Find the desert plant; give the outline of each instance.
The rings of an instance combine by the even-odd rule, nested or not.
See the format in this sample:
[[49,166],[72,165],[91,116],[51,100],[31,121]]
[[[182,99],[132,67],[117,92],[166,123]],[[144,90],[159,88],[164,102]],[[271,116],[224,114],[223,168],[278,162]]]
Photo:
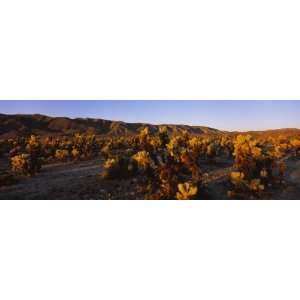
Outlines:
[[252,197],[260,197],[262,190],[263,192],[265,187],[263,183],[262,185],[261,179],[255,178],[257,179],[253,179],[247,180],[243,172],[231,172],[230,177],[233,189],[229,190],[227,194],[229,198],[237,198],[242,199]]
[[31,154],[19,154],[21,155],[17,155],[11,158],[11,167],[13,172],[24,175],[28,175],[32,176],[33,175],[40,170],[40,164],[36,163],[36,159],[31,159],[33,158],[29,155]]
[[137,170],[137,165],[136,161],[130,158],[126,157],[121,157],[117,156],[117,157],[109,159],[106,160],[104,164],[104,169],[102,173],[102,178],[107,179],[126,179],[136,174]]
[[298,158],[299,156],[300,158],[300,139],[294,138],[290,141],[290,143],[293,149],[293,152],[294,156]]
[[68,150],[65,150],[57,149],[55,153],[55,158],[61,161],[64,161],[70,158],[70,155]]
[[150,169],[150,168],[154,169],[155,167],[155,165],[148,152],[144,151],[141,151],[132,156],[132,159],[136,161],[140,170],[146,171]]
[[80,151],[78,149],[74,148],[73,148],[71,152],[72,157],[74,160],[78,160],[80,157]]
[[192,183],[186,182],[184,183],[182,183],[178,184],[178,191],[176,194],[176,198],[179,200],[186,200],[195,199],[196,195],[197,197],[198,190],[197,186],[193,185]]

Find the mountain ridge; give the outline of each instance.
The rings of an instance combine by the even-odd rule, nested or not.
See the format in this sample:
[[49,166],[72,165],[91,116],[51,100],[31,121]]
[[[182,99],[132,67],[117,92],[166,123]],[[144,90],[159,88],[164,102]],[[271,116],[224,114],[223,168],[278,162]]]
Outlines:
[[226,133],[231,134],[267,134],[277,135],[282,134],[300,134],[300,129],[294,128],[287,128],[251,131],[229,131],[221,130],[205,126],[198,126],[178,124],[152,124],[139,122],[137,123],[132,123],[121,121],[116,121],[97,118],[81,118],[55,117],[39,114],[4,114],[0,113],[0,138],[12,138],[18,136],[27,136],[31,134],[42,135],[72,135],[75,133],[84,133],[86,132],[98,135],[115,136],[130,135],[138,133],[142,129],[147,126],[151,132],[157,132],[161,126],[165,126],[170,134],[181,133],[185,131],[193,135],[218,134]]
[[121,121],[115,121],[97,118],[80,118],[58,117],[51,117],[46,115],[38,114],[0,114],[0,138],[10,138],[23,135],[27,136],[31,134],[44,135],[71,135],[75,133],[82,133],[87,132],[99,135],[118,136],[135,134],[145,127],[148,126],[151,132],[157,132],[160,127],[165,126],[171,134],[178,133],[185,131],[195,135],[204,134],[215,134],[224,132],[217,129],[203,126],[196,126],[176,124],[165,124],[157,125],[146,123],[129,123]]

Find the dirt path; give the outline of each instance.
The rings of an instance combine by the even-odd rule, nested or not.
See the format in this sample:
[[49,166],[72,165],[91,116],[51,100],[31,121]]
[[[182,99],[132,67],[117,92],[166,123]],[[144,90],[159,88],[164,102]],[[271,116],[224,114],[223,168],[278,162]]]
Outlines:
[[[14,185],[0,188],[0,199],[61,199],[67,196],[73,199],[85,198],[83,194],[85,190],[82,185],[86,185],[90,178],[93,183],[98,178],[101,171],[102,162],[99,158],[95,160],[82,162],[59,163],[43,166],[42,171],[32,178],[22,178],[19,183]],[[85,196],[89,199],[89,194]]]
[[[0,199],[104,199],[108,198],[117,199],[121,198],[130,199],[142,199],[143,195],[136,195],[136,184],[133,178],[118,180],[105,181],[100,178],[103,162],[100,158],[92,161],[61,163],[50,164],[43,166],[41,172],[30,178],[28,177],[21,178],[19,183],[13,185],[0,188]],[[224,193],[226,196],[226,189],[221,185],[217,189],[209,183],[212,182],[222,182],[226,177],[231,169],[230,163],[219,162],[212,166],[211,164],[204,165],[204,172],[208,172],[205,178],[214,198],[221,198]]]

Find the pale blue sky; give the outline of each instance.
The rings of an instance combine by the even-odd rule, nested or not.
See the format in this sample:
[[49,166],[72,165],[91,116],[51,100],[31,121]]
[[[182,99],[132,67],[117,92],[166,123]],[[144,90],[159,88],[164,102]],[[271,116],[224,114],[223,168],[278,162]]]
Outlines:
[[164,101],[160,100],[150,101],[86,101],[88,100],[74,101],[6,101],[1,100],[0,103],[0,113],[13,114],[30,114],[37,113],[51,116],[84,117],[99,118],[129,122],[143,122],[157,124],[167,123],[209,126],[220,129],[229,130],[257,130],[279,128],[300,128],[300,101],[247,101],[243,100],[237,101],[189,101],[183,100],[175,101]]

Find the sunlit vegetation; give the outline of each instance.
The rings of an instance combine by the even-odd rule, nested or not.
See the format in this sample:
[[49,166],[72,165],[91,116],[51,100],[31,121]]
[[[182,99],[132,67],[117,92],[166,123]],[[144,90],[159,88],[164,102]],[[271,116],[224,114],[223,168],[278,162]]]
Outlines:
[[224,186],[226,190],[224,197],[228,199],[262,199],[272,188],[284,185],[285,159],[289,157],[300,159],[300,136],[271,136],[267,137],[244,134],[214,134],[192,135],[187,132],[182,132],[170,135],[166,127],[161,126],[158,131],[153,132],[147,127],[143,128],[139,134],[117,137],[96,136],[92,134],[76,134],[72,136],[41,137],[32,135],[28,137],[22,137],[0,141],[0,156],[9,159],[10,165],[10,171],[0,178],[0,184],[5,185],[17,176],[32,177],[42,171],[44,165],[55,163],[70,163],[98,158],[102,160],[101,167],[99,164],[99,180],[114,181],[134,179],[145,199],[210,199],[210,192],[207,187],[208,177],[207,170],[210,166],[214,167],[217,163],[224,162],[231,166],[226,175]]

